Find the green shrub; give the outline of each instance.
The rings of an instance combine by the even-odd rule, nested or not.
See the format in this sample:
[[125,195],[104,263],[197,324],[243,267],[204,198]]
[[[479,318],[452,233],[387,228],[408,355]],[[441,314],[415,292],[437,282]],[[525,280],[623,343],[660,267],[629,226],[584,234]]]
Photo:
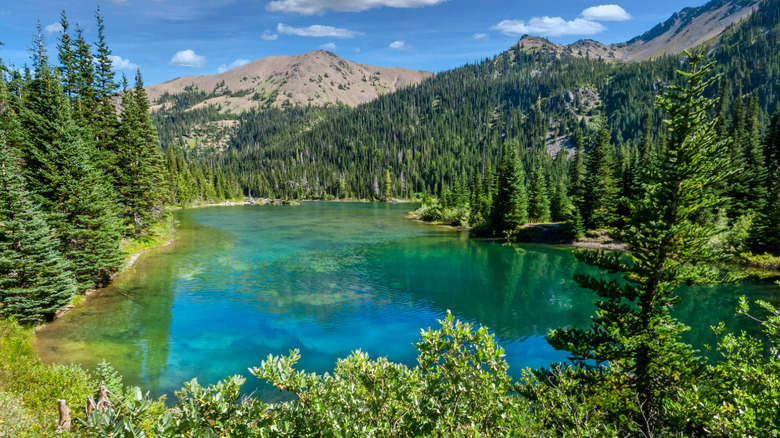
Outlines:
[[484,327],[474,330],[471,324],[457,322],[449,314],[439,330],[425,330],[417,346],[419,353],[417,366],[413,368],[390,362],[385,358],[370,360],[367,354],[359,351],[338,362],[333,374],[321,375],[296,371],[294,367],[300,356],[296,350],[286,357],[271,356],[258,367],[250,370],[254,375],[296,395],[298,401],[272,406],[275,426],[280,436],[388,436],[401,437],[424,436],[522,436],[540,433],[533,428],[537,423],[529,416],[530,406],[514,394],[511,379],[507,374],[508,365],[503,359],[503,350]]

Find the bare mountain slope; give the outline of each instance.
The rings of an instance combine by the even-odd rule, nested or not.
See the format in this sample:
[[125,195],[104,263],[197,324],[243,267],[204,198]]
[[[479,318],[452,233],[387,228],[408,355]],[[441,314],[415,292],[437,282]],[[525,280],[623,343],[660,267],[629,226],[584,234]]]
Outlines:
[[627,61],[648,59],[670,54],[680,53],[684,50],[703,44],[716,38],[729,26],[742,20],[748,16],[758,7],[762,0],[715,0],[697,8],[686,8],[675,14],[667,21],[658,25],[646,33],[627,42],[622,48],[622,59]]
[[541,51],[553,53],[557,56],[567,55],[621,61],[640,61],[678,53],[683,51],[717,39],[729,26],[742,20],[751,14],[763,0],[713,0],[702,6],[694,8],[686,8],[672,15],[667,21],[659,24],[649,31],[625,43],[607,45],[591,40],[581,40],[565,46],[555,44],[545,39],[526,35],[514,46],[519,50],[537,52]]
[[154,102],[166,93],[175,94],[194,88],[207,93],[214,92],[215,96],[197,105],[220,104],[223,109],[242,110],[261,105],[278,106],[301,104],[321,105],[340,102],[352,107],[372,100],[379,96],[419,82],[434,74],[430,72],[388,67],[375,67],[347,61],[328,51],[317,50],[298,55],[267,57],[220,74],[182,77],[160,84],[145,87],[150,99]]

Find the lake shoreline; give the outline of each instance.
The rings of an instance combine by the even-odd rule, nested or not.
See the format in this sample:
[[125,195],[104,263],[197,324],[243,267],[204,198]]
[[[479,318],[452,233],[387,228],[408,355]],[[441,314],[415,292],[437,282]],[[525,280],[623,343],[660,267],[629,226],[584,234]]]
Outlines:
[[[520,229],[525,231],[525,237],[521,240],[516,240],[512,243],[536,243],[560,246],[578,247],[583,249],[610,250],[628,251],[629,249],[627,244],[615,240],[608,236],[606,232],[594,233],[595,237],[584,237],[577,241],[561,238],[561,233],[551,232],[547,229],[551,226],[561,227],[562,223],[554,224],[529,224],[523,225]],[[472,228],[462,225],[454,225],[441,221],[424,221],[415,212],[409,212],[405,218],[424,224],[441,227],[452,230],[469,232]],[[486,240],[504,241],[506,239],[499,237],[494,237],[490,238],[479,238]]]
[[175,234],[176,224],[170,224],[169,228],[167,232],[159,236],[159,242],[155,242],[152,246],[143,247],[140,249],[127,254],[123,263],[119,269],[111,275],[109,280],[106,284],[99,288],[90,289],[74,297],[71,302],[56,312],[50,320],[35,326],[34,331],[36,332],[42,328],[47,326],[70,312],[74,309],[86,302],[88,298],[97,292],[111,285],[116,277],[128,272],[142,255],[149,253],[172,244],[177,238]]

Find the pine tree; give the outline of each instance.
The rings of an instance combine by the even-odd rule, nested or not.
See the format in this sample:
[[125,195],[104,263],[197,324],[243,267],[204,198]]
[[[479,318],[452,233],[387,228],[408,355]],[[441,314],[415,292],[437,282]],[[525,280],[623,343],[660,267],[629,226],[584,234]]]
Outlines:
[[[708,263],[722,259],[721,255],[709,249],[706,242],[718,231],[697,221],[701,212],[722,204],[723,200],[713,194],[715,186],[724,178],[726,165],[723,141],[717,141],[714,122],[705,118],[714,103],[700,95],[716,78],[705,78],[712,64],[698,68],[702,55],[689,56],[690,72],[679,72],[686,80],[685,87],[671,86],[666,96],[658,99],[658,105],[670,115],[666,145],[657,162],[643,177],[644,197],[633,203],[631,220],[621,235],[631,248],[630,261],[624,261],[624,255],[601,252],[580,252],[577,258],[610,273],[623,273],[623,279],[601,279],[579,274],[574,278],[581,286],[591,289],[599,295],[598,308],[590,330],[574,328],[553,330],[547,337],[555,348],[569,351],[574,362],[582,369],[592,369],[592,375],[607,377],[619,373],[615,382],[626,381],[635,396],[624,399],[618,413],[637,425],[642,436],[673,434],[661,426],[685,421],[668,418],[664,408],[679,395],[679,390],[693,384],[703,365],[688,345],[681,342],[679,336],[688,329],[670,315],[670,308],[681,300],[674,292],[683,283],[705,283],[718,281],[719,277],[707,267]],[[611,369],[601,368],[607,360]]]
[[562,182],[555,183],[551,177],[549,180],[553,188],[551,195],[550,206],[550,212],[551,220],[555,222],[563,222],[568,220],[572,212],[572,208],[570,200],[566,195],[566,189],[564,183]]
[[[146,233],[152,224],[158,220],[163,212],[163,205],[168,195],[166,188],[165,165],[157,144],[157,136],[148,114],[149,104],[143,86],[143,82],[139,71],[136,76],[135,89],[123,91],[122,100],[121,122],[117,135],[117,144],[121,148],[115,152],[116,185],[123,208],[120,214],[123,220],[128,234],[137,237]],[[200,183],[202,197],[207,185],[212,193],[205,193],[207,197],[213,197],[213,182],[201,174]]]
[[75,73],[76,75],[75,54],[73,44],[69,34],[69,24],[64,9],[61,13],[61,18],[60,23],[63,29],[60,35],[60,41],[58,45],[58,57],[60,62],[59,71],[61,78],[63,89],[69,100],[72,99],[75,93],[74,86],[76,82]]
[[478,225],[484,223],[489,213],[487,199],[485,192],[484,183],[481,178],[479,165],[477,164],[474,169],[473,177],[471,186],[470,203],[470,208],[469,221],[472,226]]
[[569,186],[569,196],[573,205],[581,213],[585,211],[584,199],[586,171],[585,163],[586,155],[582,131],[578,129],[574,139],[576,150],[570,169]]
[[758,111],[757,102],[752,95],[746,103],[739,99],[735,101],[729,135],[732,141],[730,145],[730,169],[734,170],[730,177],[725,183],[725,191],[730,199],[730,204],[728,214],[731,219],[735,219],[741,216],[750,215],[760,210],[766,197],[766,173],[764,153],[758,130]]
[[106,181],[105,177],[95,166],[93,149],[85,140],[85,133],[73,121],[67,99],[48,64],[45,49],[42,44],[38,44],[34,58],[38,60],[35,65],[35,75],[28,85],[28,89],[20,116],[22,126],[28,134],[28,142],[22,150],[29,189],[38,196],[49,216],[48,221],[60,243],[59,249],[72,264],[78,289],[83,290],[106,283],[111,275],[123,261],[119,246],[120,240],[113,203],[113,191]]
[[110,172],[111,167],[116,161],[116,157],[112,156],[116,153],[115,137],[118,126],[117,112],[114,100],[118,86],[114,79],[113,64],[111,58],[111,52],[105,40],[105,28],[99,6],[95,13],[98,33],[98,40],[95,45],[96,47],[94,77],[93,82],[95,89],[95,110],[92,130],[95,136],[95,143],[102,162],[105,167],[107,175],[113,179],[115,175]]
[[776,167],[773,176],[770,180],[772,184],[764,206],[757,216],[752,228],[747,242],[752,251],[759,252],[766,252],[774,254],[780,254],[780,167]]
[[524,180],[524,172],[517,156],[517,146],[504,147],[499,165],[496,171],[497,176],[496,191],[491,208],[490,226],[494,234],[500,235],[514,230],[528,221],[528,203]]
[[584,181],[583,201],[584,209],[583,219],[588,227],[595,228],[601,228],[616,225],[618,218],[617,212],[618,206],[619,182],[616,178],[616,168],[614,148],[610,142],[611,134],[605,122],[598,131],[596,143],[587,153],[586,164],[587,174]]
[[780,166],[780,104],[778,104],[775,109],[769,125],[767,129],[764,141],[764,151],[766,167],[768,174],[772,175]]
[[[51,238],[51,233],[43,214],[31,200],[30,194],[25,189],[21,172],[8,149],[4,139],[5,129],[0,131],[0,313],[3,317],[12,316],[21,322],[38,322],[49,318],[69,301],[75,291],[73,281],[70,276],[69,265],[57,250],[57,242]],[[0,108],[4,107],[0,100]]]
[[73,105],[73,118],[79,127],[89,129],[95,129],[92,124],[97,104],[96,93],[94,87],[94,61],[90,46],[85,40],[82,25],[78,21],[76,24],[76,38],[73,44],[73,52],[74,68],[73,73],[74,81],[72,86],[75,98]]
[[532,165],[532,169],[529,187],[528,188],[528,211],[529,217],[541,222],[547,222],[550,218],[550,199],[548,194],[544,168],[541,156],[537,156]]

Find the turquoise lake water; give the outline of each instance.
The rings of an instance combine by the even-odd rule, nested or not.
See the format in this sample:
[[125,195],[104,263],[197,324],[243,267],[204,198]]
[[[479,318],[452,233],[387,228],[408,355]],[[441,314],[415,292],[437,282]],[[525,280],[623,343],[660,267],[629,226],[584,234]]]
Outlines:
[[[573,258],[571,248],[543,245],[503,245],[499,242],[469,239],[467,233],[415,222],[404,217],[414,204],[327,203],[308,202],[299,207],[277,206],[215,207],[176,211],[179,238],[172,244],[142,256],[130,271],[119,276],[111,286],[92,295],[84,304],[38,332],[38,350],[46,362],[74,363],[90,368],[105,359],[125,376],[125,381],[157,395],[171,394],[194,376],[204,385],[234,374],[247,376],[246,390],[256,390],[268,401],[279,395],[246,371],[272,354],[286,354],[291,349],[300,349],[302,358],[297,368],[319,372],[332,370],[337,359],[358,350],[414,366],[420,329],[438,326],[448,309],[458,318],[490,327],[504,347],[511,374],[518,377],[523,367],[542,367],[565,359],[565,353],[552,350],[543,337],[551,329],[561,326],[588,326],[595,296],[573,284],[572,274],[585,268]],[[675,315],[693,328],[686,339],[698,348],[716,341],[709,327],[722,320],[735,329],[755,329],[733,313],[740,295],[777,302],[777,287],[770,283],[745,283],[737,285],[689,288],[680,292],[684,301],[675,308]]]

